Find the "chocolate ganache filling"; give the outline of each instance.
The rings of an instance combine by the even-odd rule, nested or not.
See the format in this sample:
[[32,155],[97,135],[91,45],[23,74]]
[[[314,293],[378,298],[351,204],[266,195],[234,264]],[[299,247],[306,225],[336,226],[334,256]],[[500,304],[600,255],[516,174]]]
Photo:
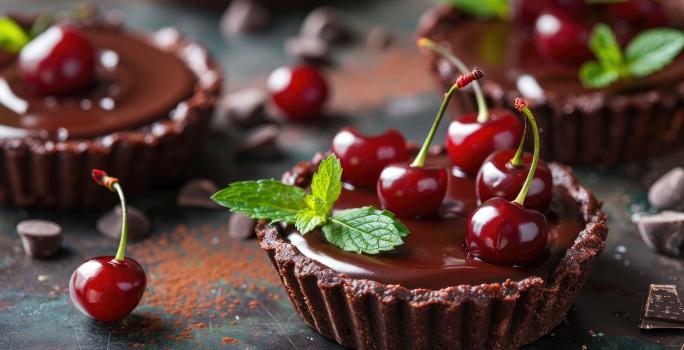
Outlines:
[[135,129],[167,117],[177,104],[192,94],[194,78],[184,63],[174,54],[157,48],[149,40],[124,31],[97,27],[84,27],[81,31],[97,49],[96,80],[92,88],[78,94],[61,97],[35,95],[26,89],[17,73],[16,56],[0,51],[0,138],[26,137],[59,140],[95,138],[115,132]]
[[[410,289],[422,288],[436,289],[463,284],[474,284],[502,282],[507,279],[518,280],[533,276],[546,277],[570,246],[584,226],[578,206],[564,189],[554,188],[551,209],[545,214],[550,228],[546,254],[540,261],[524,267],[495,265],[478,260],[468,255],[464,242],[467,216],[477,205],[474,180],[462,177],[458,172],[452,172],[449,181],[447,197],[438,217],[416,220],[400,219],[411,232],[405,239],[405,244],[393,250],[376,255],[367,255],[344,251],[328,243],[320,231],[312,232],[304,236],[292,230],[286,237],[304,255],[330,268],[353,278],[369,279],[385,284],[398,284]],[[374,190],[348,187],[344,189],[333,210],[338,210],[372,205],[379,208],[378,200]],[[450,166],[446,156],[433,156],[428,159],[428,163]]]

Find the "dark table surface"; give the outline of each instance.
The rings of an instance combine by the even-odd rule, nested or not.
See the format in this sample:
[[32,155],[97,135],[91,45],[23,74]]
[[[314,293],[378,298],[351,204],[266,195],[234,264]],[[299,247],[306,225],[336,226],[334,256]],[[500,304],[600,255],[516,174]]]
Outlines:
[[[86,257],[115,253],[117,242],[98,234],[94,224],[103,209],[60,212],[0,209],[0,349],[73,349],[156,348],[335,349],[339,346],[317,335],[297,318],[266,258],[254,241],[231,241],[225,232],[228,212],[178,208],[175,203],[176,189],[167,187],[132,200],[133,205],[145,211],[153,221],[153,234],[144,241],[130,243],[129,254],[144,264],[150,281],[142,304],[126,320],[116,324],[100,324],[82,315],[70,304],[67,281],[74,268]],[[391,126],[402,130],[411,140],[421,138],[440,102],[414,45],[412,35],[418,17],[432,2],[428,0],[347,1],[341,9],[357,33],[357,44],[335,51],[335,65],[328,72],[334,90],[330,117],[311,125],[283,126],[279,139],[286,156],[276,160],[238,159],[233,149],[243,131],[217,125],[206,141],[203,156],[189,168],[189,176],[209,177],[221,185],[237,179],[277,177],[289,166],[328,146],[333,133],[342,125],[352,123],[371,133]],[[584,289],[563,325],[527,348],[536,349],[679,349],[684,341],[684,331],[643,332],[637,328],[640,309],[650,283],[683,285],[684,267],[682,260],[660,256],[645,248],[629,218],[636,212],[648,211],[644,188],[660,173],[684,161],[683,152],[647,162],[638,162],[610,169],[577,168],[579,178],[603,200],[610,228],[606,247]],[[278,13],[274,28],[261,35],[226,39],[216,30],[220,12],[143,2],[109,0],[97,2],[105,9],[121,8],[129,25],[145,31],[173,25],[209,47],[226,69],[228,90],[263,85],[266,76],[273,68],[292,60],[283,53],[283,40],[296,34],[304,12]],[[65,230],[65,248],[53,260],[32,260],[25,256],[15,230],[16,222],[26,218],[45,218],[59,222]],[[363,46],[366,31],[379,23],[398,35],[396,45],[381,53]],[[48,0],[2,0],[2,10],[30,11],[68,7],[72,2]],[[194,274],[208,275],[209,280],[192,280]]]

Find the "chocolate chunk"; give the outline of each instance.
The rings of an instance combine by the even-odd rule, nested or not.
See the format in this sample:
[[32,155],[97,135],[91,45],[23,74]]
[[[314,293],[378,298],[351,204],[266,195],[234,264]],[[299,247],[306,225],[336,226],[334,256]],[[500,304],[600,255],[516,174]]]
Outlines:
[[680,255],[680,249],[684,243],[684,213],[678,212],[666,211],[655,215],[640,217],[637,226],[642,239],[649,247],[657,252],[669,255],[676,256]]
[[267,99],[266,94],[263,90],[256,88],[250,88],[234,92],[224,97],[220,105],[221,111],[228,120],[233,124],[243,127],[252,127],[267,121],[266,103]]
[[239,35],[245,33],[250,33],[259,31],[269,27],[272,21],[271,16],[267,9],[257,2],[252,0],[233,0],[230,4],[220,19],[220,28],[222,32],[229,36]]
[[277,142],[277,138],[279,134],[280,130],[277,125],[266,125],[264,126],[258,127],[248,133],[238,147],[238,154],[242,156],[251,156],[259,158],[272,159],[283,155]]
[[318,38],[329,44],[335,45],[348,43],[352,38],[351,32],[344,22],[336,9],[329,7],[321,7],[312,11],[305,19],[302,25],[300,33],[302,37],[309,37]]
[[[128,240],[139,240],[148,236],[150,232],[150,221],[146,215],[141,211],[129,205],[128,208]],[[110,238],[118,240],[120,238],[121,230],[121,206],[118,205],[98,219],[96,225],[98,231],[102,234]]]
[[366,43],[369,48],[378,50],[382,50],[386,49],[391,45],[394,40],[393,35],[385,28],[380,26],[376,26],[369,30]]
[[672,285],[663,285],[651,284],[649,290],[648,294],[642,309],[641,322],[638,328],[645,329],[684,329],[684,311],[677,292],[676,286]]
[[62,244],[62,228],[56,223],[45,220],[24,220],[19,223],[16,228],[21,240],[26,255],[33,258],[48,258],[54,256],[59,250]]
[[219,190],[217,185],[212,182],[212,181],[204,179],[194,179],[187,182],[180,190],[177,199],[177,204],[182,207],[190,207],[212,209],[218,209],[223,208],[209,198]]
[[315,64],[322,64],[329,63],[329,47],[327,43],[320,39],[315,37],[297,37],[288,39],[285,43],[285,50],[287,54]]
[[247,215],[236,213],[232,213],[229,220],[228,231],[229,237],[238,240],[245,240],[255,236],[256,220],[250,219]]
[[653,184],[649,190],[648,197],[649,201],[652,205],[661,209],[667,209],[677,207],[684,204],[684,167],[676,167],[664,174]]

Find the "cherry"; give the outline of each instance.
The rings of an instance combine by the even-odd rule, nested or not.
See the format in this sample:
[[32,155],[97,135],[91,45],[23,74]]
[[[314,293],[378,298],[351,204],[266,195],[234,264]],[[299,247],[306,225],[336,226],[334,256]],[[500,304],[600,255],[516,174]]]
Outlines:
[[312,66],[303,64],[289,66],[283,66],[273,71],[268,78],[267,85],[269,91],[272,99],[275,104],[284,114],[289,119],[293,121],[302,121],[314,118],[320,115],[328,97],[328,85],[325,79],[318,69]]
[[555,8],[550,8],[541,12],[535,24],[535,42],[538,53],[543,57],[553,61],[565,63],[580,63],[592,57],[587,44],[590,32],[589,26],[574,20],[571,16],[560,10]]
[[541,12],[545,9],[551,7],[557,8],[573,16],[579,16],[589,9],[585,1],[586,0],[517,0],[513,2],[513,12],[515,15],[515,21],[524,26],[532,26]]
[[73,303],[82,313],[99,321],[108,322],[120,320],[131,312],[139,303],[146,287],[146,278],[144,270],[138,262],[131,258],[125,257],[125,252],[128,229],[127,210],[124,194],[118,179],[109,176],[103,171],[95,169],[92,172],[93,179],[99,184],[118,194],[121,202],[122,212],[122,228],[120,242],[116,256],[101,256],[89,259],[83,263],[73,272],[69,284],[70,296]]
[[436,166],[425,166],[425,162],[429,148],[449,102],[457,90],[482,77],[483,73],[478,70],[474,70],[470,73],[460,76],[446,94],[430,130],[417,156],[410,165],[405,163],[389,165],[381,173],[377,183],[377,194],[382,207],[391,211],[399,217],[414,218],[427,216],[436,213],[440,207],[446,194],[448,182],[448,175],[446,169]]
[[358,186],[369,187],[375,185],[380,174],[384,167],[392,163],[408,161],[408,152],[405,139],[399,131],[391,129],[382,134],[374,136],[363,135],[356,128],[348,127],[339,131],[333,139],[332,150],[339,159],[344,170],[342,177],[345,182]]
[[535,120],[525,102],[521,99],[516,99],[515,104],[517,109],[523,112],[531,126],[534,138],[534,149],[533,158],[525,181],[516,198],[512,201],[499,197],[489,199],[476,208],[471,214],[467,222],[466,239],[466,247],[472,256],[490,263],[508,265],[526,265],[539,259],[544,253],[548,236],[548,227],[544,215],[537,210],[524,208],[524,202],[533,180],[539,159],[539,134]]
[[627,0],[619,2],[606,4],[607,12],[607,17],[613,26],[620,27],[626,24],[631,27],[635,27],[640,29],[654,27],[663,26],[667,24],[667,17],[662,7],[653,1],[649,0]]
[[35,93],[43,95],[60,95],[72,93],[86,88],[92,84],[94,79],[95,55],[95,49],[85,36],[73,27],[66,25],[55,25],[46,30],[21,49],[18,59],[18,72],[26,86]]

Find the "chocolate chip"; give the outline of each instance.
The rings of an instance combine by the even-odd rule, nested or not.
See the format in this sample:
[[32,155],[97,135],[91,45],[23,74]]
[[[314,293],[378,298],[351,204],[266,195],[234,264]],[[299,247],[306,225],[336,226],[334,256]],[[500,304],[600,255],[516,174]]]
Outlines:
[[223,208],[209,198],[219,190],[217,185],[210,180],[202,179],[194,179],[187,182],[180,190],[177,199],[177,204],[182,207],[190,207],[212,209],[218,209]]
[[327,43],[320,39],[315,37],[297,37],[288,39],[285,43],[285,50],[287,54],[301,59],[308,62],[316,64],[325,64],[330,62],[329,57],[329,47]]
[[[128,240],[139,240],[148,236],[150,232],[150,221],[146,215],[141,211],[129,205],[128,207]],[[121,230],[121,206],[118,205],[98,219],[96,225],[98,231],[102,234],[110,238],[118,240],[120,238]]]
[[62,228],[56,223],[45,220],[24,220],[19,223],[16,228],[21,240],[26,255],[33,258],[48,258],[54,256],[59,250],[62,244]]
[[232,213],[229,220],[228,231],[229,237],[238,240],[245,240],[255,236],[256,220],[250,219],[247,215],[236,213]]
[[664,285],[650,284],[649,291],[642,309],[641,322],[638,328],[645,329],[684,329],[684,309],[678,296],[677,290],[675,285]]
[[239,35],[245,33],[250,33],[259,31],[269,27],[272,21],[271,16],[267,9],[257,2],[252,0],[233,0],[225,11],[220,20],[220,27],[222,32],[229,36]]
[[302,25],[300,33],[302,37],[309,37],[318,38],[329,44],[335,45],[348,43],[352,38],[351,32],[336,9],[329,7],[321,7],[312,11],[305,19]]
[[267,121],[266,104],[267,99],[266,94],[263,90],[256,88],[249,88],[234,92],[224,97],[220,105],[221,111],[228,120],[233,124],[243,127],[252,127]]
[[661,209],[667,209],[677,207],[684,204],[684,167],[676,167],[663,175],[653,184],[649,190],[648,197],[649,201],[652,205]]
[[679,256],[681,247],[684,243],[684,213],[678,212],[667,211],[654,215],[640,217],[637,226],[643,241],[652,249],[659,253],[675,256]]
[[238,154],[241,156],[251,156],[259,158],[271,159],[276,158],[282,155],[282,152],[277,142],[277,138],[279,134],[280,130],[276,125],[265,125],[252,130],[247,134],[238,147]]
[[385,27],[377,26],[370,29],[368,33],[366,43],[369,48],[378,50],[382,50],[386,49],[391,45],[394,40],[393,36]]

